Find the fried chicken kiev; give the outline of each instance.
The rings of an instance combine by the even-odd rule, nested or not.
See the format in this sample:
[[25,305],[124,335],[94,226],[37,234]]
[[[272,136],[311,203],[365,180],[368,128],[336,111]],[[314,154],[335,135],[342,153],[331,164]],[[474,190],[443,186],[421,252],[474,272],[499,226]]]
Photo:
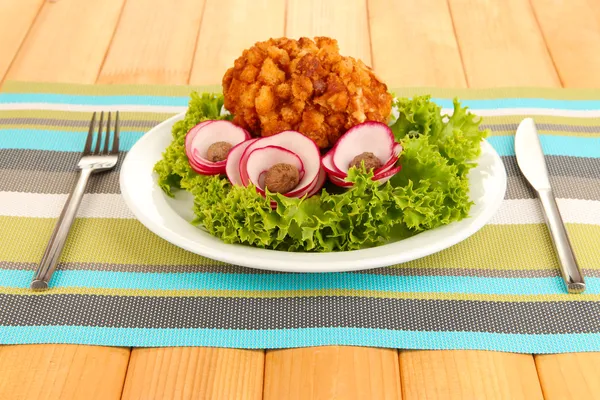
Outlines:
[[392,97],[387,91],[387,87],[362,61],[340,55],[337,40],[325,37],[316,37],[314,41],[308,38],[295,39],[279,38],[257,43],[242,54],[227,71],[222,80],[225,106],[234,116],[234,123],[248,130],[255,136],[269,136],[285,130],[296,130],[315,141],[321,149],[330,148],[345,131],[355,125],[368,120],[386,123],[391,113]]

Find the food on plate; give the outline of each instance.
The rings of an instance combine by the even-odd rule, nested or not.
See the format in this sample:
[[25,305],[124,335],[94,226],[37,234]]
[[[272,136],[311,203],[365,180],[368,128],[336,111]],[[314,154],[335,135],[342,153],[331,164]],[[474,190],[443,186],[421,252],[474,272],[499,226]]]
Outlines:
[[323,183],[321,168],[321,156],[318,148],[312,140],[296,131],[284,131],[272,136],[252,140],[249,144],[239,148],[234,155],[228,159],[227,166],[228,175],[232,184],[246,186],[253,185],[260,194],[266,195],[267,191],[281,194],[288,197],[301,197],[314,194],[322,187]]
[[345,181],[351,168],[362,168],[373,173],[372,179],[380,185],[386,182],[402,169],[397,164],[403,146],[396,142],[392,131],[388,125],[376,122],[366,122],[355,126],[342,136],[335,145],[322,159],[322,164],[331,182],[339,186],[346,187],[352,186],[351,182]]
[[232,147],[250,138],[248,132],[228,121],[220,120],[207,120],[199,123],[187,132],[185,140],[185,147],[186,155],[193,170],[202,175],[212,175],[225,173],[227,155]]
[[386,86],[362,61],[340,55],[336,40],[318,36],[314,41],[307,38],[296,40],[286,38],[274,39],[257,43],[242,54],[226,72],[222,82],[225,108],[234,115],[233,122],[251,132],[253,136],[269,136],[285,130],[296,130],[310,138],[322,149],[331,147],[344,132],[357,124],[367,121],[388,122],[391,113],[392,97]]
[[[455,99],[453,113],[446,115],[428,95],[395,98],[362,62],[339,55],[335,41],[325,38],[310,40],[273,39],[259,43],[244,52],[223,80],[224,95],[216,93],[192,93],[185,117],[173,125],[173,140],[155,167],[160,187],[171,197],[176,190],[186,190],[194,196],[195,225],[226,242],[284,251],[326,252],[363,249],[402,239],[467,217],[472,204],[469,194],[468,172],[475,166],[481,151],[481,142],[488,132],[479,128],[481,122]],[[390,108],[398,118],[389,122]],[[309,87],[311,95],[300,95]]]

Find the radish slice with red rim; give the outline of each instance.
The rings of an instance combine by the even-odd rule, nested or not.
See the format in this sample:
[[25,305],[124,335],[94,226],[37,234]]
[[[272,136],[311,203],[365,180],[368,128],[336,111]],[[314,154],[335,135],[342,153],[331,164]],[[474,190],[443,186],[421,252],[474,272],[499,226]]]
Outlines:
[[393,134],[391,130],[386,124],[372,121],[368,121],[353,127],[344,134],[340,138],[332,150],[332,164],[334,168],[344,173],[348,172],[350,163],[358,155],[364,152],[368,152],[372,153],[380,160],[382,164],[386,164],[394,152],[395,143]]
[[398,166],[386,172],[378,174],[373,177],[373,180],[381,184],[385,183],[401,170],[401,166]]
[[322,188],[327,178],[327,174],[325,170],[321,169],[319,173],[318,177],[314,184],[314,186],[308,193],[308,197],[310,197],[318,193]]
[[244,129],[224,120],[215,120],[211,121],[204,121],[194,127],[187,133],[185,150],[192,167],[197,173],[211,175],[225,173],[226,169],[226,160],[214,162],[207,159],[208,150],[211,145],[218,142],[224,142],[234,146],[250,138],[249,133]]
[[343,179],[345,178],[339,178],[335,176],[329,175],[329,180],[337,186],[344,187],[350,187],[354,184],[352,182],[348,182]]
[[201,128],[209,124],[214,122],[214,120],[207,120],[202,122],[201,122],[189,130],[187,134],[186,133],[185,145],[186,150],[191,145],[191,141],[199,131]]
[[[249,154],[246,165],[250,181],[256,186],[265,191],[264,180],[264,176],[269,169],[276,164],[282,163],[292,165],[298,170],[299,176],[304,174],[304,166],[299,156],[291,151],[278,146],[267,146],[253,150],[250,154]],[[262,174],[263,176],[262,184],[260,178]]]
[[333,153],[329,152],[321,159],[323,169],[325,169],[327,173],[327,174],[339,177],[339,178],[343,178],[346,174],[338,171],[333,164],[332,159],[332,154]]
[[285,195],[289,197],[296,196],[316,181],[320,170],[320,153],[318,147],[311,139],[296,131],[284,131],[275,135],[258,139],[246,148],[240,160],[239,165],[240,175],[243,185],[248,186],[250,179],[248,165],[248,160],[251,153],[257,149],[269,146],[277,146],[288,150],[296,154],[302,162],[304,169],[304,173],[295,189]]
[[242,186],[243,184],[240,174],[239,166],[240,162],[239,161],[247,147],[259,139],[255,138],[240,143],[233,147],[230,151],[228,155],[226,166],[226,173],[228,178],[233,185]]

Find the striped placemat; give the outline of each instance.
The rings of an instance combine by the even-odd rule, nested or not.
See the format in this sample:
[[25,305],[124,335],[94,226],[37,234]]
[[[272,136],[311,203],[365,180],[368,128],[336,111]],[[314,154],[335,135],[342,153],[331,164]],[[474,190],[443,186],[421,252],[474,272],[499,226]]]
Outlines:
[[[218,91],[220,87],[92,86],[6,82],[0,93],[0,343],[73,343],[122,346],[214,346],[248,348],[278,348],[336,344],[421,349],[483,349],[530,353],[600,351],[600,96],[597,91],[541,89],[474,90],[394,89],[399,97],[430,92],[443,107],[450,107],[452,97],[457,96],[476,113],[485,117],[484,125],[494,132],[489,140],[502,157],[508,171],[508,189],[504,203],[494,219],[477,234],[448,250],[410,263],[355,273],[305,274],[272,273],[227,265],[194,255],[159,239],[136,220],[121,199],[118,181],[119,169],[92,178],[58,269],[47,292],[33,293],[27,288],[75,177],[75,167],[84,142],[91,111],[120,110],[123,118],[121,149],[125,153],[148,129],[186,108],[190,90]],[[520,174],[514,156],[513,135],[518,123],[528,114],[536,118],[556,194],[577,255],[588,281],[586,294],[566,295],[538,202]]]

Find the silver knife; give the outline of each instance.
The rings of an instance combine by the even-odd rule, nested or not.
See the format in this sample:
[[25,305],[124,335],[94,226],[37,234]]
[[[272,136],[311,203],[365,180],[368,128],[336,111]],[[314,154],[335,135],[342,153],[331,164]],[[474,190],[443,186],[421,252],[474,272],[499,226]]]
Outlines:
[[516,157],[519,168],[530,184],[537,192],[542,204],[546,223],[549,229],[555,249],[559,259],[562,275],[569,293],[582,293],[585,289],[584,278],[578,265],[553,193],[549,179],[547,167],[535,124],[532,118],[526,118],[518,126],[515,138],[515,149]]

